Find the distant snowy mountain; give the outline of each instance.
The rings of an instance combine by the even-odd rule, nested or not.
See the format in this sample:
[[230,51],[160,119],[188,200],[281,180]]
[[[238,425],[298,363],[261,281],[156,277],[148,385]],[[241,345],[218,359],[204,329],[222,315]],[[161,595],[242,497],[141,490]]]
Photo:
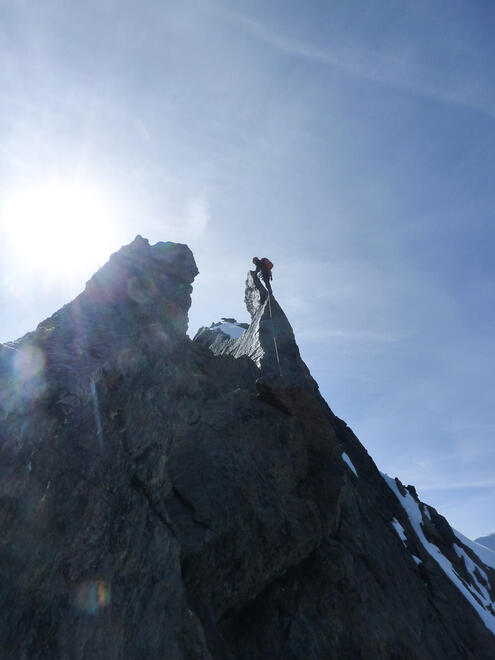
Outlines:
[[222,332],[230,338],[233,339],[238,339],[249,326],[247,323],[239,323],[233,318],[222,318],[220,322],[213,323],[210,327],[210,331],[218,331]]
[[495,569],[495,551],[488,548],[487,546],[480,544],[476,541],[472,541],[463,535],[459,532],[453,528],[455,534],[463,543],[465,545],[472,549],[477,555],[486,565],[491,567]]
[[495,551],[495,533],[491,533],[493,534],[475,539],[476,543],[480,544],[494,551]]

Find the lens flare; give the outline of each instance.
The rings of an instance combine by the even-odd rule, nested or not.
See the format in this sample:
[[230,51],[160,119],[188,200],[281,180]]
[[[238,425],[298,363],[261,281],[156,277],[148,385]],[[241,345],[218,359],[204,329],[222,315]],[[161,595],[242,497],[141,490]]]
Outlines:
[[97,580],[93,581],[88,581],[84,582],[78,586],[75,599],[76,607],[81,611],[90,614],[96,615],[110,603],[110,589],[104,580]]
[[20,382],[25,382],[37,376],[43,369],[45,362],[43,351],[34,346],[28,346],[16,352],[14,358],[14,370]]
[[46,386],[43,372],[45,364],[45,357],[42,350],[33,345],[28,345],[15,352],[12,364],[10,382],[12,390],[20,403],[28,403],[38,398],[44,391]]
[[127,291],[130,298],[136,302],[142,304],[150,303],[156,295],[156,286],[150,279],[131,277],[127,283]]

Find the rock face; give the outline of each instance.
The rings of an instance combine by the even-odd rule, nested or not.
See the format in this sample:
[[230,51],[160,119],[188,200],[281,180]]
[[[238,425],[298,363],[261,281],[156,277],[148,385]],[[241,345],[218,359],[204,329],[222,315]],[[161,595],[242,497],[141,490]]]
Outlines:
[[[188,247],[169,243],[150,245],[140,237],[121,250],[92,278],[80,296],[20,340],[0,347],[0,510],[2,535],[0,546],[0,655],[5,658],[181,659],[324,658],[418,659],[495,658],[495,636],[491,631],[490,604],[495,598],[495,571],[464,545],[441,516],[418,500],[414,489],[384,478],[352,432],[327,406],[299,353],[290,325],[281,308],[250,272],[245,299],[253,321],[237,339],[215,328],[201,329],[193,342],[185,334],[192,282],[198,271]],[[430,550],[435,547],[471,596],[472,603]]]

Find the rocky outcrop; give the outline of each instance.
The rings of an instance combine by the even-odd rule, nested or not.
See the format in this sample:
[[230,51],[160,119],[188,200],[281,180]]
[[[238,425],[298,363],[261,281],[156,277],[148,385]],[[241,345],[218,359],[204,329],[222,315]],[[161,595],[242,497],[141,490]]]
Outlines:
[[[290,324],[274,297],[269,297],[255,276],[248,274],[245,299],[253,321],[237,339],[216,328],[202,329],[193,342],[185,334],[192,282],[197,270],[188,247],[167,243],[152,246],[140,237],[117,253],[91,280],[82,294],[24,338],[1,348],[0,455],[0,601],[4,615],[0,628],[0,654],[6,658],[280,658],[487,659],[495,656],[495,638],[480,614],[429,551],[430,543],[450,562],[468,591],[478,593],[482,608],[495,596],[493,571],[456,537],[447,522],[398,482],[387,483],[350,429],[327,406],[299,353]],[[423,521],[420,528],[412,515],[413,500]]]
[[213,351],[216,355],[229,354],[235,357],[248,356],[260,370],[260,377],[269,380],[282,376],[285,383],[297,384],[317,389],[317,385],[311,377],[308,369],[301,359],[292,328],[283,311],[274,297],[268,297],[267,292],[253,271],[249,271],[246,283],[245,303],[252,320],[248,328],[238,340],[220,342],[215,334],[215,328],[201,328],[195,336],[195,341],[210,347],[214,344]]

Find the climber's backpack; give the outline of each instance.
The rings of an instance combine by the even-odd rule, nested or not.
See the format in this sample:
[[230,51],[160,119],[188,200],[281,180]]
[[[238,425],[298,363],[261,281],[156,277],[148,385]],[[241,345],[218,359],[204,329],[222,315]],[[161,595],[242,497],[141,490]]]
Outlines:
[[268,258],[264,257],[261,259],[261,263],[263,264],[264,269],[269,270],[270,270],[273,268],[273,264]]

